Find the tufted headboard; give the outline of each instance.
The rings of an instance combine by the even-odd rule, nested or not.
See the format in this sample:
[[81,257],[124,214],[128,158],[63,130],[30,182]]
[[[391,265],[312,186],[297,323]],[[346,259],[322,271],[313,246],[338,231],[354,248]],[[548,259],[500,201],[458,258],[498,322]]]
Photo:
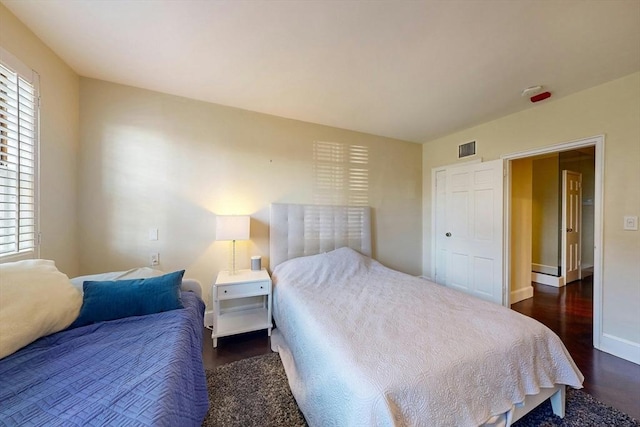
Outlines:
[[287,204],[271,203],[270,218],[270,265],[271,271],[279,264],[289,259],[326,252],[345,246],[352,248],[368,256],[372,256],[371,229],[371,207]]

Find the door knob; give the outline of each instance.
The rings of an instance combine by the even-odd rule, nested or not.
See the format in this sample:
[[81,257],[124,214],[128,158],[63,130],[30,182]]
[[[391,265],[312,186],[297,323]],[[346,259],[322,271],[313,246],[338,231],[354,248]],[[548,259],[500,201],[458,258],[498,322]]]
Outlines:
[[573,232],[573,229],[571,228],[567,228],[567,232]]
[[451,237],[451,232],[448,232],[444,235],[446,235],[446,237]]

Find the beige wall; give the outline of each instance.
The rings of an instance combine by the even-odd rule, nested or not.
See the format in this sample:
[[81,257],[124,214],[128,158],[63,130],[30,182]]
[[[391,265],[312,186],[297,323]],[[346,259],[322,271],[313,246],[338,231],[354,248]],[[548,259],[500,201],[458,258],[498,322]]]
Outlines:
[[[90,79],[81,78],[81,110],[80,205],[81,267],[83,274],[146,265],[151,251],[159,251],[162,270],[187,269],[186,276],[201,280],[207,291],[218,271],[228,268],[229,242],[215,242],[215,214],[251,214],[251,242],[237,242],[238,268],[248,268],[250,255],[262,255],[264,265],[268,263],[269,247],[268,238],[269,204],[275,202],[314,203],[314,141],[361,145],[369,149],[369,204],[373,207],[375,257],[386,265],[416,275],[421,273],[421,145],[281,118]],[[148,241],[148,230],[153,227],[159,228],[159,241]]]
[[[431,141],[423,145],[423,224],[431,224],[431,171],[433,167],[456,163],[457,144],[473,140],[478,140],[479,154],[484,160],[496,159],[502,155],[575,140],[601,134],[605,135],[603,278],[603,333],[624,345],[628,344],[637,349],[640,342],[640,313],[640,232],[623,231],[623,219],[624,215],[640,215],[640,143],[640,72],[560,99],[552,99],[521,112]],[[431,274],[431,228],[424,226],[423,255],[423,270],[425,275]]]
[[[562,170],[570,170],[582,174],[582,196],[581,261],[583,268],[593,267],[594,244],[594,205],[595,153],[593,148],[586,148],[579,150],[574,150],[542,156],[533,160],[533,252],[532,263],[550,267],[556,272],[561,263],[561,236],[559,232],[561,228],[561,192]],[[545,271],[545,269],[538,269],[533,271]]]
[[511,188],[511,222],[510,226],[511,232],[511,279],[510,288],[511,296],[510,300],[512,304],[531,297],[533,293],[531,282],[532,236],[532,200],[532,167],[533,161],[529,158],[515,160],[512,165]]
[[[560,264],[559,234],[561,210],[559,188],[560,177],[559,168],[559,157],[557,153],[549,156],[533,160],[532,168],[533,182],[532,194],[533,198],[532,213],[533,224],[532,245],[532,263],[548,267],[555,268],[555,275]],[[543,269],[532,269],[539,272],[547,272]]]
[[40,253],[41,258],[53,259],[60,270],[72,277],[78,273],[78,262],[76,202],[77,191],[76,184],[77,158],[79,139],[79,79],[75,72],[58,57],[13,15],[4,5],[0,4],[0,45],[40,75],[40,93],[41,97],[40,120],[40,226],[42,234]]

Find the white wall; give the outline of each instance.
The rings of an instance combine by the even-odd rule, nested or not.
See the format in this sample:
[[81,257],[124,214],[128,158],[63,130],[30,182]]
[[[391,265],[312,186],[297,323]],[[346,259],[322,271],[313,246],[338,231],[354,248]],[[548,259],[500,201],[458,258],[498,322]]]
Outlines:
[[[640,232],[623,231],[623,216],[628,215],[640,215],[640,146],[640,72],[560,99],[551,99],[521,112],[431,141],[423,145],[423,224],[431,224],[431,168],[456,163],[457,144],[473,140],[478,140],[479,154],[484,160],[496,159],[502,155],[575,140],[601,134],[605,135],[603,278],[603,334],[610,346],[609,350],[615,347],[631,353],[640,359]],[[423,227],[423,271],[426,276],[431,274],[431,228]]]
[[77,220],[76,212],[77,202],[77,158],[79,139],[79,79],[76,73],[42,42],[4,6],[0,3],[0,45],[40,75],[40,92],[41,98],[40,121],[40,228],[42,235],[42,243],[40,249],[40,257],[54,260],[58,268],[70,276],[76,276],[78,271]]
[[[373,207],[374,256],[388,266],[416,275],[421,273],[421,145],[246,111],[91,79],[81,78],[81,138],[79,212],[81,270],[84,274],[147,265],[150,252],[159,251],[162,270],[187,269],[186,276],[198,279],[205,285],[205,295],[219,270],[228,268],[229,242],[215,242],[215,215],[236,213],[251,215],[251,242],[237,242],[238,268],[248,268],[250,255],[263,255],[263,264],[268,265],[269,248],[268,237],[269,205],[273,202],[313,203],[316,190],[314,176],[314,141],[361,145],[369,150],[369,205]],[[159,228],[159,241],[148,241],[148,229]]]

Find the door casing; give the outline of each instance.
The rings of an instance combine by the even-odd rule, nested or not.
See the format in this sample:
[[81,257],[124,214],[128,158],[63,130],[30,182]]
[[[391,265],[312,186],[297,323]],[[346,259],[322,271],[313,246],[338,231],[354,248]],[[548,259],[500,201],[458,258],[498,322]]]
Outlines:
[[594,201],[594,249],[593,294],[593,344],[596,349],[601,349],[603,337],[602,330],[602,316],[603,296],[602,281],[603,273],[602,269],[603,263],[603,212],[604,190],[604,147],[605,139],[603,134],[592,137],[509,154],[501,156],[505,163],[507,179],[504,188],[504,216],[503,220],[504,234],[503,264],[505,269],[503,294],[506,301],[506,306],[510,306],[510,272],[511,232],[510,227],[511,195],[511,160],[537,156],[543,154],[566,151],[586,147],[595,147],[595,178]]

